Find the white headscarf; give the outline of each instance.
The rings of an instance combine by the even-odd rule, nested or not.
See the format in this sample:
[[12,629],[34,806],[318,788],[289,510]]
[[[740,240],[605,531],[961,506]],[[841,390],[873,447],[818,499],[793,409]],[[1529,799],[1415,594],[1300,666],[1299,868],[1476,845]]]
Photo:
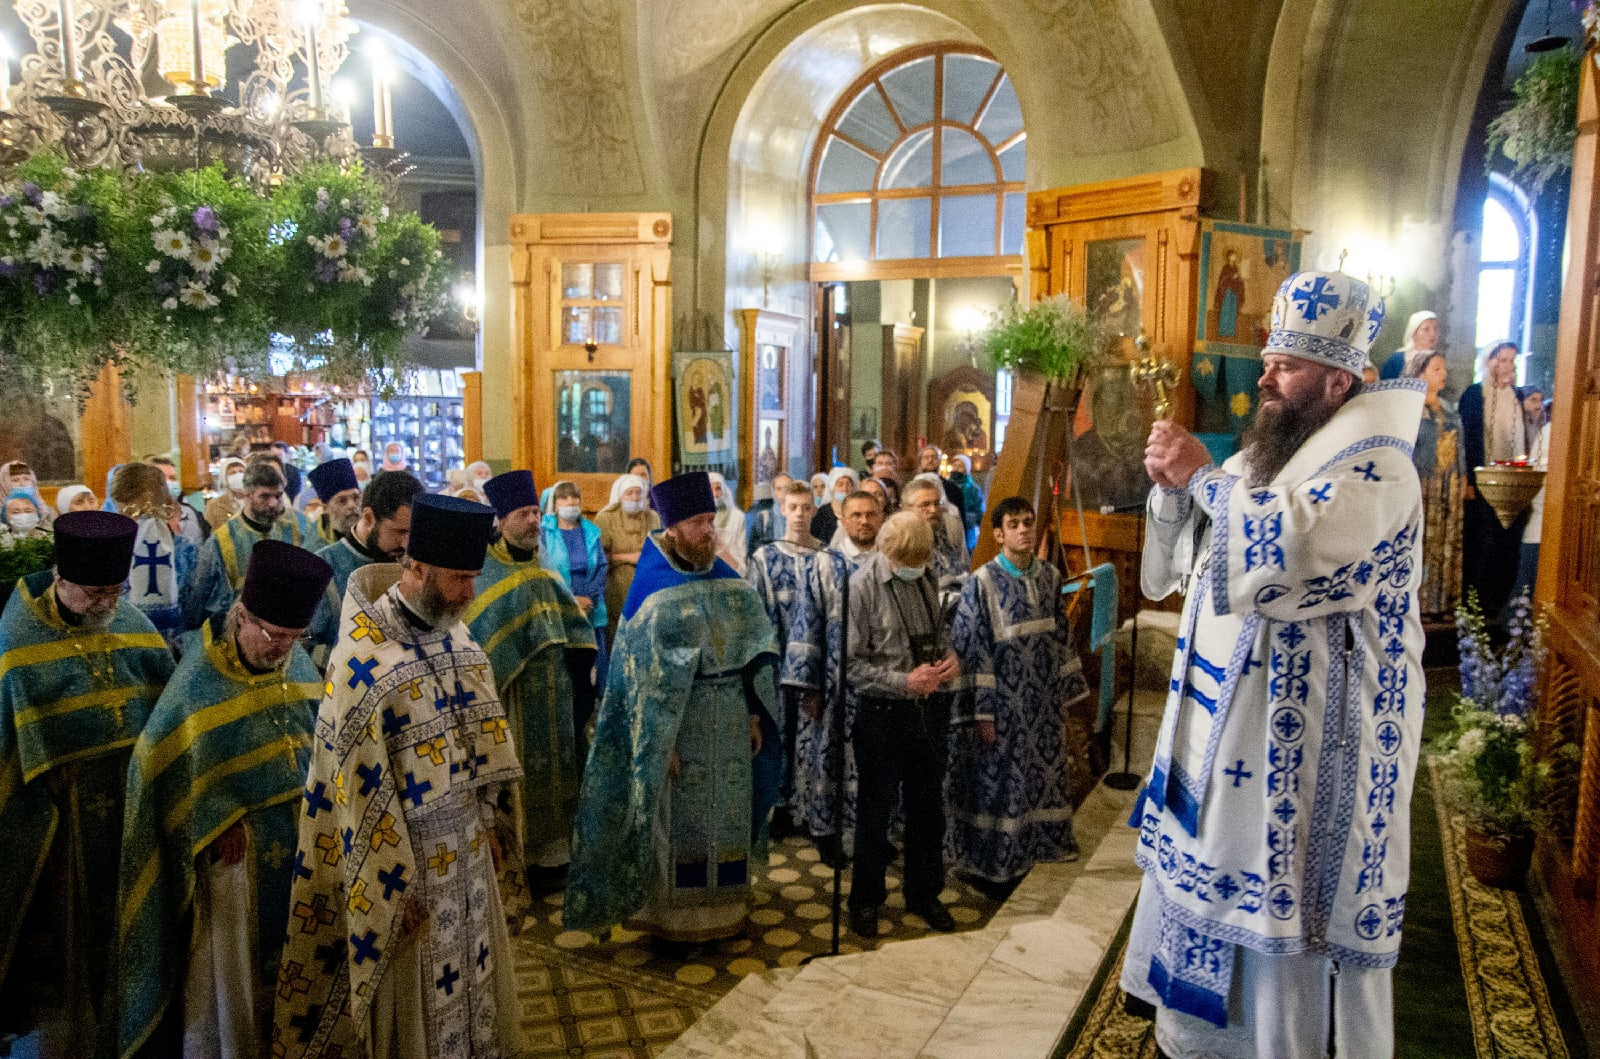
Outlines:
[[854,492],[859,486],[860,482],[858,473],[850,467],[834,467],[827,475],[825,490],[825,499],[833,508],[836,514],[842,515],[841,507],[843,502],[835,496],[837,484],[841,479],[849,479],[851,486],[850,492]]
[[1422,310],[1414,313],[1409,318],[1404,334],[1402,350],[1406,352],[1415,352],[1416,348],[1413,344],[1415,333],[1422,324],[1429,320],[1437,320],[1438,316],[1434,311]]
[[617,477],[612,484],[608,502],[601,511],[620,510],[623,494],[628,488],[639,487],[645,495],[643,499],[648,503],[648,487],[643,477],[633,474],[624,474]]
[[709,472],[709,477],[714,484],[721,486],[721,499],[717,504],[714,519],[720,549],[737,560],[731,564],[742,574],[746,556],[747,544],[745,529],[745,513],[735,505],[732,491],[721,474],[716,472]]
[[70,511],[72,501],[78,496],[83,494],[94,495],[90,488],[82,484],[72,484],[61,488],[57,493],[56,500],[58,510],[62,513]]

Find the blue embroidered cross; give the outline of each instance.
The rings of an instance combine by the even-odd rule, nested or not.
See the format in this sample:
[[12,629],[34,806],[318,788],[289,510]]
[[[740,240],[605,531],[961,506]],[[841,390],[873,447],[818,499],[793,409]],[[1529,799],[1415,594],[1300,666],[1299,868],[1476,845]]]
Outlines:
[[1297,648],[1308,637],[1297,623],[1289,623],[1279,633],[1279,640],[1291,651]]
[[1320,486],[1312,487],[1309,491],[1313,504],[1317,504],[1331,500],[1332,482],[1326,482]]
[[314,819],[319,811],[331,810],[333,803],[325,795],[326,786],[324,782],[318,781],[313,788],[305,792],[307,807],[307,816]]
[[1402,741],[1402,737],[1397,726],[1392,722],[1385,722],[1378,727],[1376,734],[1376,740],[1386,756],[1392,754]]
[[1382,481],[1381,477],[1375,471],[1375,461],[1370,460],[1365,464],[1354,468],[1355,471],[1363,475],[1364,480],[1369,481]]
[[1304,320],[1314,322],[1325,312],[1338,307],[1340,303],[1340,296],[1336,291],[1329,289],[1328,277],[1316,276],[1309,286],[1292,291],[1292,298],[1296,303]]
[[347,944],[342,935],[318,946],[314,952],[315,957],[319,962],[325,975],[332,976],[338,969],[343,968],[346,962]]
[[452,708],[460,710],[467,708],[476,698],[475,692],[466,691],[458,679],[455,683],[455,694],[442,695],[435,700],[435,710],[442,711]]
[[1362,912],[1356,922],[1357,931],[1361,936],[1370,940],[1377,937],[1383,925],[1383,919],[1376,905],[1368,905]]
[[158,568],[163,566],[172,567],[172,560],[170,555],[158,555],[159,549],[157,542],[149,541],[145,545],[148,554],[141,556],[134,556],[133,563],[135,570],[140,567],[148,567],[146,595],[153,595],[159,592],[157,577]]
[[1285,742],[1292,742],[1298,739],[1304,727],[1303,723],[1296,711],[1290,708],[1284,708],[1279,710],[1273,720],[1273,728]]
[[377,874],[377,879],[384,887],[384,900],[391,900],[394,892],[407,890],[408,882],[404,879],[406,864],[396,862],[388,871],[380,870]]
[[313,876],[311,870],[304,865],[304,851],[297,851],[295,855],[294,872],[294,876],[300,878],[309,879]]
[[1295,901],[1289,890],[1286,886],[1278,886],[1274,891],[1269,900],[1279,918],[1287,918],[1292,911]]
[[448,962],[444,966],[442,975],[435,982],[436,988],[442,991],[448,996],[453,995],[454,984],[461,978],[460,973],[454,970]]
[[[363,764],[358,766],[356,771],[361,780],[361,786],[357,794],[366,795],[378,786],[382,776],[383,766],[380,762],[371,765]],[[393,711],[388,711],[391,717]]]
[[1270,502],[1274,498],[1275,494],[1270,490],[1262,489],[1251,494],[1251,498],[1254,503],[1258,505],[1264,505]]
[[348,854],[352,851],[353,845],[353,829],[347,827],[343,829],[342,836],[344,853]]
[[354,690],[359,683],[369,688],[374,685],[375,679],[372,674],[379,661],[374,657],[359,661],[352,657],[346,661],[351,674],[347,681],[347,688]]
[[320,1022],[324,1006],[320,1004],[311,1004],[303,1014],[291,1017],[288,1021],[290,1026],[298,1032],[298,1039],[300,1043],[305,1043],[310,1041]]
[[468,755],[463,764],[452,762],[450,771],[452,776],[464,770],[468,772],[470,778],[476,779],[481,767],[487,764],[489,759],[486,754]]
[[1367,315],[1368,331],[1367,342],[1371,342],[1375,339],[1384,319],[1384,309],[1382,303],[1372,306]]
[[1375,837],[1381,838],[1383,831],[1387,829],[1387,821],[1381,811],[1374,816],[1371,826],[1371,829]]
[[348,938],[353,949],[352,956],[357,965],[364,963],[367,959],[378,960],[381,954],[377,945],[378,935],[374,930],[368,930],[363,937],[359,938],[352,933]]
[[1273,813],[1286,828],[1297,813],[1297,808],[1289,798],[1283,798],[1273,810]]
[[1247,678],[1253,668],[1262,668],[1264,663],[1256,660],[1252,652],[1247,654],[1242,667],[1241,675]]
[[480,941],[480,947],[476,961],[480,971],[485,969],[489,951],[486,945]]
[[1241,784],[1243,780],[1251,778],[1254,773],[1244,769],[1244,759],[1239,759],[1234,767],[1224,770],[1224,775],[1229,776],[1233,779],[1233,787],[1238,788]]
[[420,784],[415,780],[414,773],[408,771],[406,775],[406,786],[398,792],[402,797],[411,800],[415,808],[421,806],[424,795],[432,789],[431,781],[424,780]]
[[1238,892],[1240,888],[1230,875],[1225,875],[1213,882],[1213,889],[1225,901],[1231,901],[1234,894]]
[[410,722],[411,718],[409,714],[399,714],[391,707],[386,707],[383,712],[383,731],[386,736],[397,734]]

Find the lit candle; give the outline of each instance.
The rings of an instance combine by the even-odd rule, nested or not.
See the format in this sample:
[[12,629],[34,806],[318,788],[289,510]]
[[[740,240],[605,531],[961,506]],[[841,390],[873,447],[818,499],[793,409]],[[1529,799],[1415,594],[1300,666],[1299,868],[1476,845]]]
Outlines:
[[389,59],[387,51],[380,42],[375,42],[368,48],[369,62],[373,78],[373,111],[374,121],[373,146],[380,148],[393,148],[393,122]]
[[323,106],[320,63],[318,48],[317,22],[320,15],[319,5],[313,1],[303,6],[302,10],[306,21],[310,104],[313,111],[320,111]]
[[60,27],[64,77],[69,82],[79,82],[79,75],[77,45],[75,34],[75,18],[71,0],[58,0],[58,12]]
[[191,81],[195,95],[205,94],[205,77],[200,0],[190,0],[191,25],[193,48],[192,73]]
[[9,44],[0,38],[0,112],[9,112],[11,108],[10,89],[11,85],[10,56],[11,58]]

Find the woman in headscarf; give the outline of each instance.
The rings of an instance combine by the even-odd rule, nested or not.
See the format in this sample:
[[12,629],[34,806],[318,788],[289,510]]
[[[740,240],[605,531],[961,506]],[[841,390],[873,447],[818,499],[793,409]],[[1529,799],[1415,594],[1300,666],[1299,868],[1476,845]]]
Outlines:
[[597,643],[595,686],[603,695],[608,663],[606,632],[608,627],[607,586],[608,560],[601,543],[601,532],[597,524],[583,516],[581,491],[572,481],[562,480],[547,489],[544,495],[540,562],[543,567],[559,575],[565,582],[594,629]]
[[1422,543],[1423,579],[1417,593],[1419,611],[1425,616],[1452,614],[1461,596],[1464,490],[1466,482],[1466,462],[1461,419],[1455,407],[1440,396],[1448,374],[1444,354],[1426,349],[1412,355],[1406,366],[1405,377],[1422,379],[1428,387],[1412,458],[1421,483],[1424,517]]
[[820,509],[828,503],[828,475],[822,471],[811,475],[810,482],[815,505]]
[[12,489],[0,509],[0,519],[7,534],[13,539],[40,538],[51,536],[43,523],[41,506],[28,491],[20,489]]
[[402,442],[391,440],[384,445],[381,469],[386,470],[408,470],[408,455],[406,447]]
[[734,503],[732,491],[721,473],[709,472],[712,487],[713,499],[716,506],[715,525],[718,541],[718,555],[742,576],[745,570],[747,555],[747,539],[744,513]]
[[44,501],[35,472],[25,461],[17,460],[0,466],[0,493],[7,495],[14,491],[19,490],[26,492],[33,501],[40,515],[42,528],[49,529],[54,520],[57,510]]
[[[638,475],[624,473],[613,482],[608,502],[594,518],[594,524],[599,527],[601,547],[608,559],[608,571],[605,592],[607,613],[620,616],[642,552],[642,546],[649,534],[660,527],[660,517],[648,507],[646,481]],[[610,625],[607,630],[614,636],[615,625]]]
[[99,502],[92,490],[84,484],[71,484],[61,488],[56,495],[57,510],[61,513],[83,510],[94,510],[99,508]]
[[351,451],[350,456],[358,484],[364,489],[372,475],[370,454],[364,449],[356,449]]
[[1412,314],[1405,330],[1402,348],[1390,356],[1384,364],[1379,377],[1384,380],[1400,378],[1405,371],[1412,357],[1423,352],[1430,352],[1436,349],[1439,337],[1439,327],[1437,314],[1426,309]]
[[840,466],[832,469],[825,478],[824,489],[824,502],[812,518],[810,529],[811,536],[819,541],[830,541],[839,525],[842,514],[843,500],[858,488],[859,480],[857,473],[852,468]]
[[176,653],[186,631],[178,594],[197,563],[198,548],[178,532],[180,511],[168,491],[164,474],[152,464],[132,463],[122,466],[111,481],[109,498],[119,513],[139,523],[135,547],[136,558],[125,589],[129,602],[148,617]]
[[480,460],[472,462],[465,469],[463,488],[471,490],[481,497],[484,492],[484,484],[494,475],[489,463]]
[[221,460],[214,488],[216,493],[206,502],[204,514],[206,521],[213,531],[218,530],[243,507],[245,461],[231,456]]

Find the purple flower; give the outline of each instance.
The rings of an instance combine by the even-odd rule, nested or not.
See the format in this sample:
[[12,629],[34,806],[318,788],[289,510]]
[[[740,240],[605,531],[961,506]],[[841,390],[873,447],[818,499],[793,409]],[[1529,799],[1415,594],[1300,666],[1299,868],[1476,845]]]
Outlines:
[[38,294],[43,295],[47,294],[52,285],[50,276],[46,270],[41,270],[34,275],[34,283]]
[[15,275],[16,267],[14,264],[6,263],[0,263],[0,277],[10,278]]
[[22,188],[23,196],[34,205],[38,205],[42,200],[41,190],[39,185],[30,181],[25,183]]
[[158,294],[169,295],[174,294],[176,290],[175,284],[169,281],[160,281],[155,284],[155,288]]
[[8,208],[14,205],[15,199],[9,195],[0,196],[0,208]]
[[219,229],[219,223],[214,212],[211,207],[202,205],[193,212],[192,219],[197,229],[204,232],[213,233]]

